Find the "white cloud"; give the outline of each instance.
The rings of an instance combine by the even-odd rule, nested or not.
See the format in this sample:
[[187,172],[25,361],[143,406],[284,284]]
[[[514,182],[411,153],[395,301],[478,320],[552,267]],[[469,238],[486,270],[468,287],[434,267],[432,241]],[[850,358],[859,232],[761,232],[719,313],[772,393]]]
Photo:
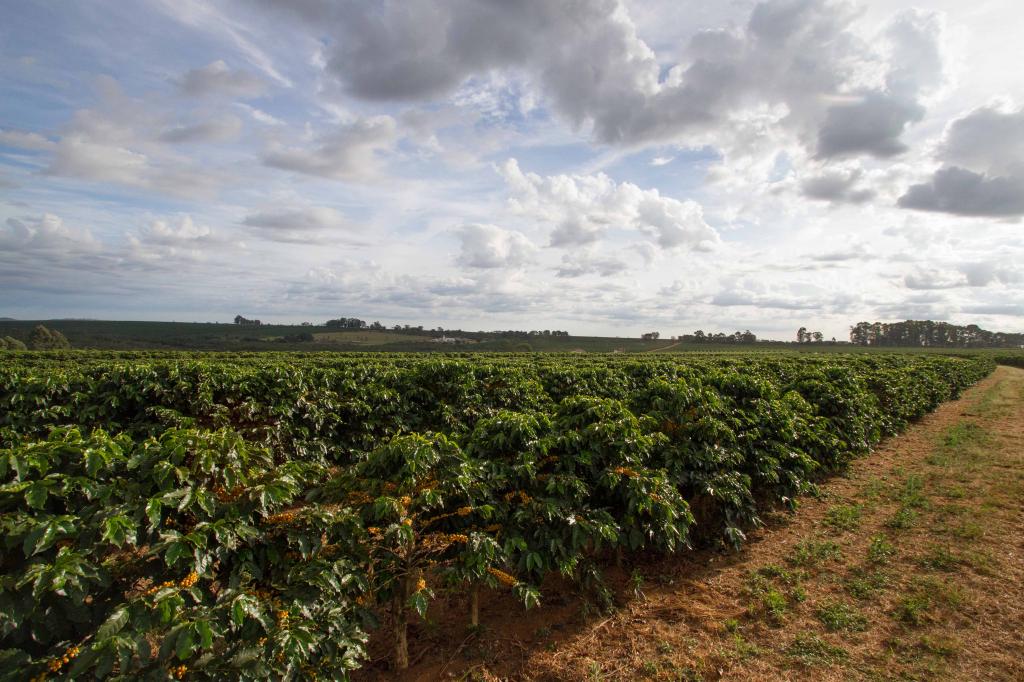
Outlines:
[[655,189],[644,190],[629,182],[617,183],[604,174],[543,176],[523,172],[515,159],[509,159],[499,169],[510,191],[509,203],[512,210],[541,223],[553,225],[550,242],[551,246],[570,247],[593,243],[600,240],[612,229],[631,230],[649,238],[660,247],[667,249],[683,247],[705,251],[719,240],[718,233],[705,222],[700,205],[691,200],[682,201],[663,196]]
[[76,111],[55,145],[45,172],[50,175],[70,177],[98,183],[111,183],[184,197],[203,197],[214,193],[219,183],[213,173],[200,168],[190,159],[179,156],[168,147],[163,135],[183,141],[196,141],[223,132],[224,123],[208,128],[167,128],[164,116],[155,113],[140,100],[126,96],[113,78],[101,77],[96,81],[100,100],[98,107]]
[[563,254],[561,263],[557,269],[557,278],[575,278],[590,275],[597,275],[603,278],[611,277],[627,271],[630,267],[625,261],[615,257],[596,254],[586,251],[573,254]]
[[142,185],[150,171],[149,161],[146,155],[124,147],[96,142],[84,135],[71,134],[61,138],[48,169],[51,174],[73,177],[102,182],[111,182],[132,185]]
[[531,261],[535,251],[534,245],[521,233],[503,229],[497,226],[488,224],[467,224],[455,231],[460,241],[460,251],[456,262],[466,267],[487,269],[496,268],[517,268],[522,267]]
[[127,249],[122,258],[126,268],[150,268],[157,267],[163,270],[173,269],[181,264],[205,263],[219,249],[229,244],[224,238],[218,235],[207,225],[198,223],[188,214],[172,218],[157,218],[135,232],[126,235]]
[[54,143],[42,135],[33,132],[29,132],[12,130],[0,130],[0,146],[7,146],[21,149],[37,151],[51,149]]
[[858,166],[823,168],[819,173],[804,177],[800,184],[801,193],[808,198],[836,203],[846,203],[861,204],[871,200],[876,196],[876,192],[864,182],[864,170]]
[[29,254],[61,257],[72,253],[93,252],[99,247],[99,243],[88,230],[70,227],[58,216],[47,213],[37,217],[8,218],[0,230],[0,249],[12,255],[19,254]]
[[203,67],[191,70],[185,73],[179,84],[183,92],[195,96],[222,96],[232,98],[253,98],[262,95],[266,90],[266,83],[259,77],[247,72],[238,70],[231,70],[223,60],[217,60]]
[[245,217],[241,224],[254,229],[253,234],[272,241],[302,243],[320,243],[343,240],[348,235],[356,231],[356,227],[340,212],[330,207],[307,206],[303,207],[267,209],[254,212]]
[[236,102],[235,106],[243,110],[251,116],[253,120],[264,125],[275,126],[286,126],[286,122],[260,109],[241,102]]
[[1024,109],[1015,110],[1005,105],[982,106],[952,122],[946,131],[937,155],[943,165],[922,183],[912,185],[899,200],[900,207],[968,216],[1016,217],[1024,216]]
[[396,139],[396,126],[393,118],[384,115],[358,119],[350,123],[340,125],[315,139],[312,146],[286,146],[275,143],[263,154],[263,162],[269,166],[315,176],[344,181],[365,181],[378,175],[380,166],[379,155],[392,149]]
[[226,142],[237,138],[242,128],[242,122],[235,116],[227,115],[188,125],[179,125],[166,129],[160,136],[160,140],[175,144],[186,144],[220,142]]
[[140,231],[140,239],[147,242],[170,245],[176,245],[212,241],[214,237],[213,231],[209,226],[197,224],[189,214],[179,218],[177,225],[165,219],[158,219],[153,221],[145,228]]
[[[566,4],[535,0],[516,3],[481,3],[470,0],[391,0],[370,5],[268,3],[302,18],[310,30],[321,34],[327,26],[336,33],[321,64],[349,95],[371,101],[438,99],[451,94],[470,79],[497,72],[525,72],[564,118],[575,127],[590,126],[598,141],[628,145],[675,140],[720,129],[758,107],[782,105],[789,113],[779,121],[824,156],[859,154],[890,156],[906,149],[900,137],[906,126],[923,116],[918,97],[942,84],[946,70],[942,18],[933,12],[907,11],[897,15],[880,37],[863,35],[854,26],[860,12],[841,0],[773,0],[757,4],[742,27],[700,31],[682,48],[679,61],[668,68],[641,37],[625,5],[617,0],[596,0]],[[850,103],[828,104],[846,95]]]

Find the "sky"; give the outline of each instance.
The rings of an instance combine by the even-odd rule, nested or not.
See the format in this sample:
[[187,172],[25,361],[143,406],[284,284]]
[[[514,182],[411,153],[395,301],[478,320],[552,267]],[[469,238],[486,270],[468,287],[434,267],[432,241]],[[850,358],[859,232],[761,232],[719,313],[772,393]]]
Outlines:
[[37,0],[0,0],[0,315],[22,319],[83,318],[227,322],[237,314],[270,322],[318,322],[338,317],[462,329],[563,329],[575,334],[626,336],[657,330],[665,337],[694,332],[750,330],[762,337],[789,340],[801,326],[843,339],[858,320],[940,319],[1000,331],[1024,331],[1024,7],[1016,0],[764,0],[210,0]]

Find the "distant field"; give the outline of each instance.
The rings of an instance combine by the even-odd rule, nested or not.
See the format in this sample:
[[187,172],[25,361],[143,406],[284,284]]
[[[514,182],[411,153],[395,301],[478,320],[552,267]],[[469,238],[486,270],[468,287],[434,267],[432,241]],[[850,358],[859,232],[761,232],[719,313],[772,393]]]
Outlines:
[[428,337],[420,337],[385,331],[332,331],[313,333],[317,342],[371,345],[384,345],[398,343],[428,343],[432,340]]
[[[430,336],[386,331],[353,330],[331,330],[321,326],[266,325],[253,327],[232,324],[172,322],[69,320],[18,321],[0,320],[0,335],[26,340],[34,326],[41,323],[64,334],[75,348],[117,350],[173,349],[178,350],[297,350],[315,351],[368,350],[451,352],[477,351],[500,352],[648,352],[674,346],[673,350],[734,350],[738,347],[708,346],[681,346],[670,340],[647,341],[635,338],[558,336],[508,337],[473,333],[474,343],[446,344],[430,343]],[[313,332],[315,342],[284,342],[282,337]]]
[[[463,332],[474,342],[453,344],[431,343],[429,334],[410,334],[391,331],[339,330],[318,326],[268,325],[253,327],[224,323],[70,320],[17,321],[0,319],[0,337],[9,336],[26,341],[34,326],[41,323],[64,334],[76,349],[119,350],[253,351],[311,351],[328,352],[351,351],[426,352],[455,353],[473,352],[618,353],[770,353],[774,352],[857,353],[861,352],[964,354],[995,352],[1024,355],[1024,350],[994,351],[975,349],[864,347],[833,343],[803,344],[774,342],[750,344],[709,344],[681,343],[670,339],[644,340],[637,338],[579,336],[545,336],[509,337],[477,332]],[[283,337],[312,332],[314,342],[285,342]]]

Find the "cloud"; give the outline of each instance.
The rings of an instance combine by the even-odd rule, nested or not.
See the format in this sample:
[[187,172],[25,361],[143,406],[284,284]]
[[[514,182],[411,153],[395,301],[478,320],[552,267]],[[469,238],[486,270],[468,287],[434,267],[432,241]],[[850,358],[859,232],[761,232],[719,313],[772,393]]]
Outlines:
[[148,269],[155,268],[165,272],[172,271],[184,264],[206,262],[215,251],[230,244],[226,240],[216,234],[209,226],[198,223],[188,214],[171,219],[165,218],[155,219],[135,232],[127,234],[127,249],[123,255],[124,267]]
[[616,275],[628,270],[629,266],[625,261],[614,257],[596,255],[588,252],[584,252],[576,254],[563,254],[561,265],[557,268],[557,278],[575,278],[590,275],[597,275],[604,278]]
[[913,101],[877,92],[868,92],[857,97],[856,101],[834,105],[827,110],[824,121],[818,133],[817,156],[821,158],[868,154],[880,158],[885,158],[901,154],[909,149],[900,139],[907,125],[921,120],[925,112],[924,107]]
[[36,151],[47,150],[52,149],[54,145],[52,141],[37,133],[12,130],[0,130],[0,146],[6,146],[20,149]]
[[829,106],[818,131],[816,152],[817,158],[828,158],[867,155],[883,159],[904,153],[909,149],[901,138],[907,127],[923,119],[926,112],[920,98],[937,90],[947,81],[948,59],[945,53],[946,31],[944,15],[938,12],[915,9],[907,9],[896,14],[883,32],[881,42],[884,54],[868,52],[862,55],[868,61],[879,61],[885,70],[884,85],[851,89],[849,93],[839,93],[842,101]]
[[846,313],[859,299],[859,294],[854,294],[830,290],[810,281],[770,282],[760,278],[727,278],[720,284],[719,289],[710,299],[710,305],[720,307],[746,307],[795,311],[816,311],[820,315],[831,313]]
[[187,244],[208,243],[214,240],[213,230],[205,225],[197,224],[190,215],[181,216],[176,225],[172,222],[165,219],[158,219],[153,221],[139,232],[138,240],[146,242],[173,246]]
[[461,227],[456,232],[460,240],[460,252],[456,260],[461,265],[473,268],[489,269],[494,268],[518,268],[530,263],[536,248],[525,236],[518,232],[503,229],[494,225],[486,224],[469,224]]
[[396,140],[396,123],[390,116],[375,116],[361,119],[340,126],[315,140],[312,147],[286,147],[275,144],[263,154],[263,161],[267,166],[330,179],[348,181],[359,181],[371,179],[377,174],[379,165],[378,156],[383,152],[391,150]]
[[829,263],[868,259],[872,257],[872,252],[864,243],[858,242],[846,246],[846,247],[815,255],[810,258],[815,261]]
[[260,109],[241,102],[236,102],[235,106],[241,109],[250,115],[252,119],[261,124],[273,126],[283,126],[287,124],[284,121]]
[[947,37],[946,16],[941,12],[910,8],[897,13],[890,22],[885,31],[885,38],[889,48],[888,69],[885,79],[888,91],[899,93],[931,93],[944,86],[949,76],[950,58],[945,54]]
[[1006,104],[996,104],[978,108],[953,121],[949,126],[939,152],[940,158],[948,163],[976,170],[986,171],[998,175],[1011,174],[1019,170],[1024,161],[1024,108],[1015,110]]
[[26,294],[78,294],[84,292],[95,292],[101,288],[101,280],[108,281],[120,271],[122,261],[118,256],[107,253],[103,243],[93,235],[90,230],[69,225],[59,216],[49,213],[9,218],[0,227],[0,292],[4,292],[5,305],[17,305]]
[[997,283],[1009,285],[1019,284],[1024,281],[1024,271],[1018,261],[1004,262],[991,260],[962,263],[957,267],[965,276],[968,286],[975,287],[984,287]]
[[308,206],[293,208],[261,210],[245,217],[241,224],[256,229],[254,234],[272,241],[296,243],[320,243],[339,238],[342,233],[351,233],[355,227],[341,212],[329,207]]
[[[100,101],[95,108],[77,110],[53,148],[46,174],[76,178],[92,182],[110,183],[188,198],[207,196],[214,192],[219,184],[218,177],[201,168],[191,159],[180,157],[168,148],[160,134],[166,131],[165,118],[139,100],[125,96],[113,78],[101,77],[96,80]],[[201,137],[202,131],[179,129],[174,133],[186,139]]]
[[539,222],[554,225],[549,245],[559,247],[580,246],[600,241],[611,228],[626,229],[640,233],[664,249],[687,248],[706,250],[719,241],[718,233],[705,222],[701,206],[692,200],[683,201],[663,196],[655,189],[644,190],[629,182],[617,183],[604,174],[543,176],[523,172],[515,159],[509,159],[498,169],[510,191],[509,203],[512,210]]
[[965,216],[1000,217],[1018,217],[1024,214],[1024,175],[1008,177],[992,177],[963,168],[952,166],[937,170],[928,182],[912,185],[904,195],[899,198],[898,205],[903,208],[942,212]]
[[127,148],[95,141],[83,134],[72,134],[61,138],[47,170],[49,174],[81,178],[86,180],[134,185],[144,184],[144,178],[150,171],[149,161],[146,155]]
[[864,174],[863,169],[856,167],[849,168],[827,168],[818,174],[804,178],[799,186],[803,195],[809,198],[837,203],[843,203],[862,204],[874,198],[876,194],[874,190],[861,184]]
[[961,308],[961,312],[974,315],[995,315],[1008,316],[1016,318],[1020,318],[1024,317],[1024,302],[1018,302],[1016,303],[1002,303],[984,304],[968,305]]
[[266,90],[266,84],[264,80],[255,75],[245,71],[231,70],[223,60],[217,60],[203,67],[187,71],[179,82],[179,86],[184,93],[194,96],[221,96],[229,98],[253,98],[262,95]]
[[[944,23],[938,14],[914,10],[898,13],[880,37],[863,38],[853,27],[860,11],[843,0],[771,0],[757,4],[742,27],[700,31],[681,47],[678,62],[666,64],[640,36],[625,4],[617,0],[594,0],[566,3],[531,0],[513,3],[484,3],[473,0],[387,0],[376,3],[295,3],[267,0],[266,4],[300,18],[311,34],[332,33],[322,64],[327,77],[335,80],[350,96],[373,101],[429,101],[449,96],[472,79],[496,73],[525,74],[563,119],[578,128],[588,128],[599,142],[628,146],[669,141],[730,128],[760,108],[782,107],[775,125],[793,132],[822,157],[864,154],[887,158],[904,150],[901,133],[924,114],[918,96],[940,86],[945,79]],[[847,104],[834,102],[855,93]]]
[[182,125],[167,129],[159,136],[162,141],[178,144],[189,143],[223,142],[235,139],[241,131],[242,123],[237,117],[229,115],[190,125]]
[[995,258],[957,263],[944,266],[920,265],[903,279],[907,288],[921,290],[935,290],[967,287],[978,288],[988,287],[994,284],[1015,285],[1024,281],[1024,274],[1014,258]]
[[1024,109],[1013,110],[1004,106],[992,105],[978,108],[951,123],[939,147],[937,157],[944,164],[924,182],[912,185],[898,201],[899,207],[967,216],[996,217],[1019,217],[1024,215]]
[[74,254],[97,251],[99,243],[88,230],[74,228],[66,225],[60,217],[49,213],[36,217],[8,218],[0,230],[0,250],[12,256],[16,254],[62,258]]
[[907,274],[904,278],[904,284],[907,288],[917,290],[938,290],[963,287],[966,283],[964,276],[959,272],[934,267],[920,266],[914,272]]

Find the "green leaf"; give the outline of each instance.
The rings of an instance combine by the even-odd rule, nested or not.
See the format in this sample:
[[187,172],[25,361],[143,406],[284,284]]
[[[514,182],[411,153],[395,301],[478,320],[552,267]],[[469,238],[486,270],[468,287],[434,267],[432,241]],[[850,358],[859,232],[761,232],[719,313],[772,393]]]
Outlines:
[[159,525],[161,521],[162,509],[162,501],[158,498],[152,498],[147,502],[146,509],[146,514],[152,526],[155,527]]
[[48,549],[61,538],[74,533],[75,528],[72,522],[73,517],[67,516],[62,516],[49,519],[37,525],[27,534],[23,543],[23,551],[26,557],[32,556]]
[[103,624],[98,629],[96,633],[96,639],[102,640],[110,637],[120,632],[128,622],[129,618],[129,612],[127,606],[121,606],[113,612]]
[[192,656],[196,646],[194,633],[191,627],[184,627],[181,631],[177,639],[175,649],[178,660],[185,660]]
[[239,652],[230,660],[230,664],[234,667],[239,668],[243,667],[265,655],[264,648],[251,647],[239,650]]
[[428,596],[428,590],[420,590],[409,596],[408,605],[415,610],[420,617],[425,617],[429,603]]
[[200,642],[203,649],[211,649],[213,645],[213,634],[209,621],[202,620],[197,622],[195,628],[200,638]]
[[86,471],[90,477],[95,477],[102,467],[104,466],[105,462],[102,452],[92,448],[89,448],[84,452],[85,466]]
[[133,545],[135,544],[135,530],[133,522],[124,515],[117,515],[107,519],[104,523],[104,528],[102,538],[106,541],[111,543],[119,547],[127,542]]
[[165,562],[168,567],[172,567],[183,557],[189,556],[191,552],[186,542],[180,541],[170,544],[164,555]]
[[48,494],[48,486],[42,481],[34,481],[28,488],[25,493],[26,502],[31,508],[40,509],[44,507]]

